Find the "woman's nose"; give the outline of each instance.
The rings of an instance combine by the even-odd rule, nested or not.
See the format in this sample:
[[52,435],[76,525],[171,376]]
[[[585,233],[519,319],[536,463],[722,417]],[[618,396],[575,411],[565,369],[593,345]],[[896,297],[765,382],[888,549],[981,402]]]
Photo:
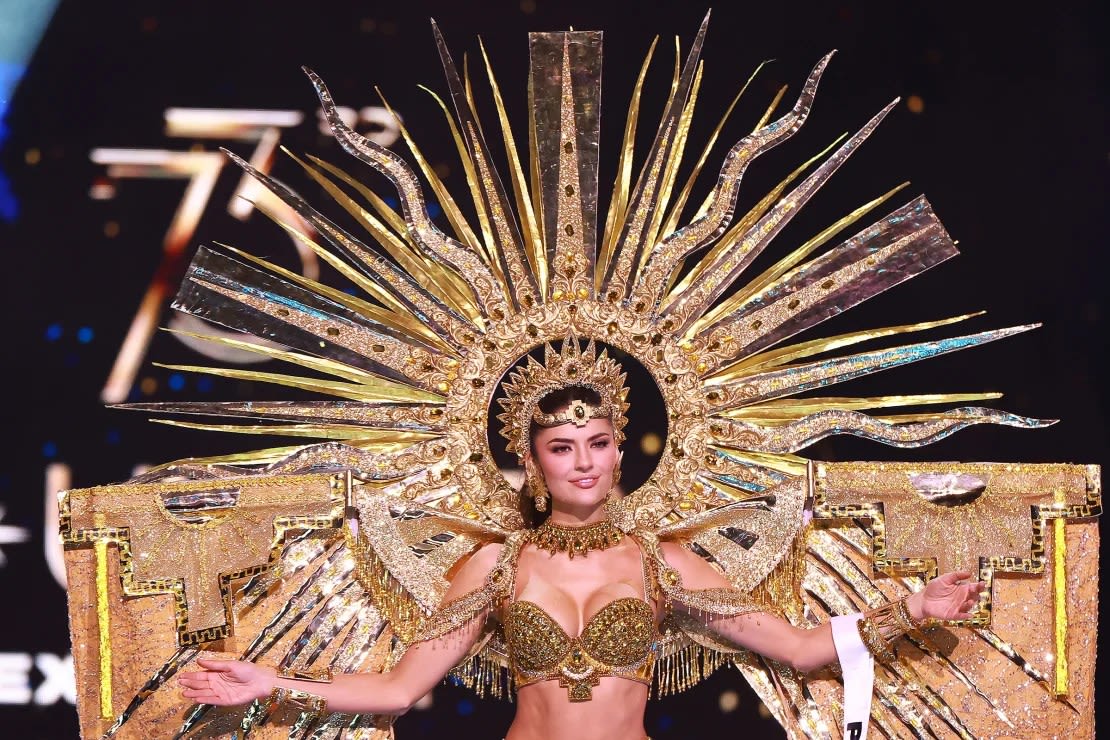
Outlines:
[[589,470],[592,466],[592,456],[588,448],[577,448],[575,451],[575,469],[583,471]]

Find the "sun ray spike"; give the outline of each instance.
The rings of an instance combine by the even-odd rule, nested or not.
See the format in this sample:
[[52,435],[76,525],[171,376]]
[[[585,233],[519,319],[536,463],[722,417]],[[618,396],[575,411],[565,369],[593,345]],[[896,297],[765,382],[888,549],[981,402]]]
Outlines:
[[690,254],[725,233],[733,217],[741,180],[749,164],[757,157],[793,136],[805,122],[811,110],[819,81],[834,52],[829,52],[814,66],[792,110],[776,121],[745,137],[735,144],[725,157],[711,203],[704,213],[689,224],[669,235],[653,248],[643,271],[632,292],[632,303],[652,309],[657,305],[674,269]]
[[655,210],[666,206],[659,202],[664,186],[664,171],[678,134],[679,124],[696,72],[710,16],[707,12],[689,52],[679,80],[648,154],[627,207],[627,212],[633,216],[624,222],[602,283],[602,296],[613,303],[628,297],[644,252],[650,246],[645,243],[649,235]]
[[509,296],[515,308],[532,305],[539,302],[538,283],[526,256],[520,229],[503,184],[494,166],[481,130],[468,99],[467,92],[459,75],[439,27],[433,19],[432,27],[436,45],[448,84],[451,97],[469,153],[477,171],[479,210],[488,219],[491,256],[499,263],[501,273],[506,276]]
[[510,171],[510,177],[517,206],[526,255],[532,268],[532,275],[541,296],[546,295],[547,265],[543,251],[542,239],[533,209],[529,186],[524,174],[516,141],[513,135],[505,105],[493,69],[492,64],[480,37],[479,44],[491,91],[501,127],[503,141]]
[[431,385],[430,381],[419,382],[411,376],[413,361],[429,362],[439,353],[416,345],[389,328],[322,296],[203,247],[197,251],[173,304],[173,308],[241,332],[247,332],[301,351],[385,376],[409,385]]
[[711,389],[707,396],[713,413],[792,395],[816,388],[824,388],[834,384],[918,361],[977,346],[1037,328],[1041,324],[1028,324],[928,342],[924,342],[865,352],[828,360],[815,361],[752,375],[734,382],[719,385],[709,384]]
[[473,339],[476,329],[472,323],[452,310],[438,298],[414,281],[389,260],[336,225],[309,205],[291,189],[258,170],[229,150],[224,149],[225,154],[305,219],[335,247],[350,258],[363,274],[391,294],[423,323],[444,339],[457,346],[468,342],[467,337]]
[[659,37],[655,36],[643,61],[635,84],[629,105],[618,163],[604,228],[599,246],[600,250],[595,268],[595,286],[600,293],[600,281],[607,272],[613,250],[625,219],[630,187],[633,152],[640,109],[640,101],[644,80],[656,47]]
[[708,268],[695,285],[665,307],[661,312],[672,317],[683,331],[698,319],[721,295],[784,227],[870,135],[897,103],[897,99],[886,106],[804,180],[782,199],[752,227],[748,234],[727,250]]
[[530,33],[530,78],[529,89],[533,151],[533,171],[539,196],[537,214],[541,225],[548,269],[547,300],[572,300],[592,297],[594,292],[593,277],[597,246],[598,155],[600,131],[600,111],[602,36],[600,32]]
[[419,179],[411,169],[398,155],[358,134],[345,124],[340,117],[330,93],[321,78],[307,67],[303,69],[314,85],[329,125],[337,141],[347,152],[379,171],[391,181],[397,190],[408,234],[413,243],[429,256],[449,266],[464,278],[477,299],[478,305],[486,316],[506,315],[509,311],[505,295],[491,270],[474,250],[448,236],[437,227],[429,216]]
[[734,419],[715,418],[712,423],[715,444],[726,446],[737,444],[744,448],[771,453],[793,453],[830,436],[844,434],[856,436],[900,448],[920,447],[936,442],[969,426],[979,424],[995,424],[1029,429],[1042,428],[1053,424],[1056,420],[1044,420],[1025,417],[998,410],[978,407],[964,407],[937,414],[927,421],[905,422],[880,420],[856,411],[837,409],[818,412],[786,424],[771,426],[765,426]]
[[749,356],[849,309],[957,255],[958,251],[926,199],[920,196],[819,257],[799,266],[751,297],[728,315],[698,334],[699,340],[715,347],[714,342],[726,344],[706,362],[713,366]]

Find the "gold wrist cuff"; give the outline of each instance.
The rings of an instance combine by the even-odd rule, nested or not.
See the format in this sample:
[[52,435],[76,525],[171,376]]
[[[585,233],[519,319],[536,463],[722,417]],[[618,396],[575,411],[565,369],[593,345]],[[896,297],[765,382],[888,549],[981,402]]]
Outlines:
[[[308,692],[296,689],[274,686],[266,701],[267,706],[273,709],[279,704],[286,703],[302,711],[320,714],[327,712],[327,701],[324,697]],[[280,679],[302,681],[316,683],[331,683],[333,679],[333,673],[330,667],[315,669],[296,669],[290,668],[278,669],[275,678]]]
[[310,682],[323,683],[331,683],[333,679],[332,667],[328,666],[323,668],[314,668],[298,669],[290,668],[278,669],[277,674],[277,678]]
[[895,655],[875,624],[868,616],[857,621],[857,628],[863,644],[874,657],[884,662],[891,663],[895,661]]
[[284,702],[301,710],[301,711],[316,714],[323,714],[327,712],[327,701],[324,697],[314,694],[295,689],[286,689],[287,693],[283,698]]
[[920,630],[927,623],[915,619],[910,612],[906,597],[893,602],[889,602],[865,613],[864,618],[856,622],[861,639],[866,647],[876,658],[885,662],[895,661],[895,654],[893,650],[893,643],[904,634]]

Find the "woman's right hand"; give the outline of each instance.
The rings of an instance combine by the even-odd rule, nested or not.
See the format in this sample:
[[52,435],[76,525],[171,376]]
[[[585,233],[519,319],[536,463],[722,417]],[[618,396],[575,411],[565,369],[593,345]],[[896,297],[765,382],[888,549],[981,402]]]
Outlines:
[[276,675],[276,669],[242,661],[199,659],[196,664],[205,670],[181,673],[178,682],[183,689],[183,695],[197,703],[225,706],[245,704],[257,699],[268,696],[274,686]]

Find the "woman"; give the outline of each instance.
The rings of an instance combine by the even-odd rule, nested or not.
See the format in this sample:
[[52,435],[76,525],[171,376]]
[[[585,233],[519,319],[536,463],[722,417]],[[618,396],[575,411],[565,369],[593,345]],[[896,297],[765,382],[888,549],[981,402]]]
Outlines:
[[[497,620],[505,635],[517,689],[516,712],[507,740],[570,739],[642,740],[646,736],[643,721],[660,625],[671,609],[697,617],[725,643],[756,652],[805,672],[838,660],[831,624],[801,629],[745,600],[711,564],[677,542],[659,542],[639,531],[627,536],[609,520],[608,511],[619,473],[624,401],[620,389],[608,394],[589,382],[548,389],[533,399],[510,401],[506,436],[512,441],[513,417],[526,419],[527,438],[515,442],[528,474],[521,505],[532,513],[533,526],[505,543],[481,546],[455,574],[437,619],[390,672],[338,675],[280,674],[273,668],[240,661],[200,660],[201,671],[181,675],[184,696],[201,704],[235,705],[269,697],[323,710],[354,713],[403,714],[468,656],[487,619]],[[966,581],[971,573],[954,571],[931,581],[925,589],[888,608],[882,616],[860,618],[862,640],[872,652],[883,652],[909,621],[968,619],[985,584]],[[710,594],[720,607],[706,607],[697,594]],[[475,601],[472,595],[490,592],[493,583],[497,597]],[[678,589],[694,598],[672,598]]]

